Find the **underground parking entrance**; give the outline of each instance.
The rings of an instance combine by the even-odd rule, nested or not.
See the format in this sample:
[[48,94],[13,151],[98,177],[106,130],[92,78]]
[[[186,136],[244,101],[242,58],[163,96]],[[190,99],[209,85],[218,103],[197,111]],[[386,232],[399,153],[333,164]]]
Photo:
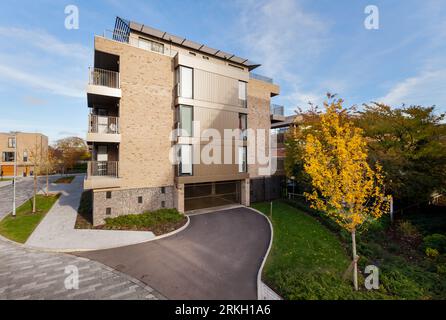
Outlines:
[[184,204],[186,212],[196,210],[229,205],[241,204],[241,183],[240,179],[235,181],[229,181],[211,182],[201,183],[185,184],[184,195]]

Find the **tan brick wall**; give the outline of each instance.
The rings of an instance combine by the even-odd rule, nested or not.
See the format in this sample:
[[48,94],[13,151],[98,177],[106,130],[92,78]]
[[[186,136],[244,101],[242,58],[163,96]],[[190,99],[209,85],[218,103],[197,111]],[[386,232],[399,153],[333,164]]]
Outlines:
[[[256,130],[259,129],[265,129],[265,145],[260,148],[265,155],[269,155],[269,132],[271,127],[270,116],[271,92],[275,92],[279,88],[276,86],[262,81],[251,79],[248,83],[248,128]],[[251,179],[259,176],[258,171],[261,165],[257,164],[251,164],[247,167]],[[247,140],[250,140],[249,136]]]
[[173,91],[174,81],[174,74],[173,59],[167,56],[143,50],[124,44],[96,37],[95,42],[96,50],[115,54],[120,56],[120,71],[122,95],[120,103],[120,120],[121,140],[119,154],[119,168],[123,181],[122,188],[153,187],[172,184],[174,177],[174,171],[169,159],[169,151],[171,147],[169,136],[173,126],[174,120]]

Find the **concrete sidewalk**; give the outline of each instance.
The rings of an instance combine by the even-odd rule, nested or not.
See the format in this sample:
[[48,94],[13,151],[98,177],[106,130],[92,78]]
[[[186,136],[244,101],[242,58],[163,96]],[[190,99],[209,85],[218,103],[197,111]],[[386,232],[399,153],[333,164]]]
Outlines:
[[78,208],[83,190],[83,176],[77,176],[71,184],[50,185],[50,192],[61,192],[62,195],[29,238],[25,245],[30,247],[60,251],[72,251],[95,250],[123,246],[144,242],[156,238],[152,232],[134,231],[85,230],[74,229]]

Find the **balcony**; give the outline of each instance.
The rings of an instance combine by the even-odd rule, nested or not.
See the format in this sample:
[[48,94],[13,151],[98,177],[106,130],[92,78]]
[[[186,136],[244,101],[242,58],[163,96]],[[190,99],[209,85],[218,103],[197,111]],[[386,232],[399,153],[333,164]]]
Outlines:
[[270,115],[271,123],[273,123],[285,121],[284,111],[284,107],[280,105],[272,104],[271,103],[270,110]]
[[118,175],[119,173],[119,161],[90,161],[88,162],[86,179],[84,181],[84,189],[108,188],[119,187],[121,183],[121,180]]
[[120,76],[119,72],[112,71],[99,68],[93,68],[89,67],[89,80],[87,88],[87,94],[90,95],[109,96],[107,97],[121,98],[120,80]]
[[107,116],[102,116],[90,114],[89,117],[89,126],[86,140],[89,142],[101,142],[116,143],[120,143],[121,138],[119,130],[119,117]]

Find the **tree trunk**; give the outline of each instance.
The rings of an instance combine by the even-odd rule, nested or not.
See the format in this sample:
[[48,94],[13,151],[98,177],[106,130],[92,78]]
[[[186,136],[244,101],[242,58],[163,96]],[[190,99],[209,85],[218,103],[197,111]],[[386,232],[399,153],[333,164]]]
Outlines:
[[351,234],[352,236],[352,243],[353,261],[353,282],[355,290],[358,291],[358,277],[357,262],[356,245],[355,230],[353,230]]
[[36,201],[37,185],[37,176],[35,171],[34,174],[34,185],[33,200],[33,204],[32,213],[35,213],[36,211]]

